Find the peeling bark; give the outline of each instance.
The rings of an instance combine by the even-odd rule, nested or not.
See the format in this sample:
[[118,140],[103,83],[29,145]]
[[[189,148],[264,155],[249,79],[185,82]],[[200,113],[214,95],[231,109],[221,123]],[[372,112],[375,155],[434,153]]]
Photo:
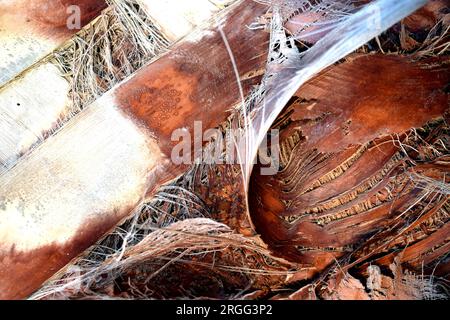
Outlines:
[[[446,158],[447,139],[448,95],[443,90],[450,80],[447,60],[414,62],[402,57],[394,56],[369,55],[351,57],[345,62],[329,69],[301,88],[275,126],[281,129],[281,152],[283,168],[276,176],[259,176],[255,169],[250,190],[250,210],[257,230],[270,245],[274,254],[299,262],[308,264],[320,272],[340,258],[350,255],[356,258],[363,256],[354,252],[368,240],[375,242],[379,239],[395,247],[393,240],[400,235],[393,230],[418,228],[417,224],[408,226],[416,218],[428,223],[427,234],[436,232],[436,237],[429,236],[422,252],[446,244],[449,236],[446,225],[448,214],[446,207],[448,196],[414,182],[414,174],[428,176],[435,181],[445,181],[449,167]],[[405,251],[420,255],[418,243],[415,248]],[[372,244],[365,252],[379,253]],[[425,261],[429,263],[434,260],[431,254]],[[414,258],[406,254],[404,261]],[[415,89],[420,83],[420,90]],[[407,241],[402,246],[412,243]]]

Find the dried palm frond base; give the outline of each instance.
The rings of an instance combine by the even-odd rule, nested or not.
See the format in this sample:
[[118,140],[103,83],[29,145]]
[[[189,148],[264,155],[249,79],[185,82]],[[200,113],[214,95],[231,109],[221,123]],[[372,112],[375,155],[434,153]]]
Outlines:
[[[387,270],[396,260],[408,270],[427,276],[448,277],[447,257],[450,238],[448,172],[449,129],[448,124],[449,115],[448,94],[444,90],[449,81],[448,59],[416,62],[401,56],[372,55],[366,56],[356,55],[339,65],[329,69],[301,89],[275,125],[281,130],[281,157],[282,169],[276,176],[260,176],[256,169],[251,181],[250,196],[250,210],[257,230],[275,254],[289,260],[308,264],[316,269],[322,288],[323,278],[331,271],[342,275],[334,282],[349,281],[347,272],[354,272],[361,277],[367,276],[367,269],[373,264]],[[421,83],[421,92],[413,93],[407,88],[414,83]],[[360,281],[353,280],[346,284],[351,287]],[[404,76],[409,82],[401,81]]]
[[[450,229],[449,218],[449,186],[450,154],[448,86],[450,79],[448,54],[448,27],[428,28],[429,37],[418,39],[418,50],[401,50],[401,32],[406,28],[393,28],[355,55],[326,70],[300,89],[273,126],[280,131],[281,170],[274,176],[259,175],[258,166],[251,177],[247,208],[240,166],[198,164],[172,184],[162,187],[153,200],[140,208],[130,220],[106,237],[32,296],[36,299],[86,299],[217,298],[240,299],[268,298],[279,299],[435,299],[448,298]],[[389,44],[383,37],[394,39],[396,53],[387,55]]]

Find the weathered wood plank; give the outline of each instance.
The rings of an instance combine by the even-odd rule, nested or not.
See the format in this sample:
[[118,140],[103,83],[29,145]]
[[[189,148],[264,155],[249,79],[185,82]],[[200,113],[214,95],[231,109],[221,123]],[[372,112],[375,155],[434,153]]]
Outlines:
[[[229,109],[241,101],[232,63],[218,27],[219,22],[235,56],[237,67],[241,74],[261,69],[266,65],[268,32],[249,30],[247,26],[266,11],[266,6],[247,0],[232,7],[215,23],[178,44],[170,53],[142,69],[127,81],[111,91],[70,121],[67,127],[48,139],[32,153],[22,158],[16,166],[0,177],[2,188],[0,194],[0,298],[20,298],[25,297],[124,218],[143,200],[151,196],[157,186],[176,177],[184,169],[170,162],[172,130],[183,128],[193,134],[193,121],[202,121],[206,128],[215,128],[229,116]],[[242,82],[245,94],[258,79],[249,79]]]
[[[70,86],[68,82],[55,67],[54,63],[44,61],[29,69],[21,76],[0,89],[0,175],[14,165],[20,157],[41,143],[55,130],[60,128],[73,114],[75,109],[69,98]],[[163,5],[179,8],[170,15],[160,14],[161,6],[150,0],[140,0],[140,4],[144,7],[146,12],[156,24],[167,25],[177,25],[172,21],[186,21],[187,17],[199,25],[220,8],[214,6],[207,0],[197,1],[193,9],[185,1],[175,0],[165,0]],[[195,24],[185,23],[181,29],[171,31],[170,35],[175,41],[192,31]],[[205,10],[196,10],[205,6]],[[88,29],[95,28],[91,24]]]

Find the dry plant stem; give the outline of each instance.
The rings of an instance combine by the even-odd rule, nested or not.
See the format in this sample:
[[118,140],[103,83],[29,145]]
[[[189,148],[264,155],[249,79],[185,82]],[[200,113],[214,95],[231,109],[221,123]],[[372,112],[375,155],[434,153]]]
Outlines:
[[[406,164],[406,157],[400,158],[395,153],[421,148],[421,155],[408,152],[409,160],[425,162],[429,164],[412,166],[416,173],[421,172],[421,180],[411,174],[411,182],[421,189],[428,188],[430,192],[448,194],[443,184],[438,184],[439,174],[427,177],[422,174],[445,170],[444,156],[448,139],[441,119],[409,133],[377,138],[372,146],[344,172],[337,170],[324,185],[332,188],[318,187],[317,197],[328,198],[330,192],[338,193],[329,201],[320,201],[328,216],[334,207],[336,220],[327,223],[321,234],[315,236],[309,228],[299,228],[290,241],[278,242],[272,239],[271,251],[264,254],[257,247],[247,246],[246,241],[257,240],[246,222],[243,194],[239,198],[237,190],[243,190],[239,170],[220,166],[198,165],[173,184],[160,189],[153,200],[136,213],[135,219],[118,228],[69,269],[36,293],[33,298],[99,299],[104,297],[141,298],[173,298],[206,296],[212,298],[232,297],[231,290],[241,287],[264,290],[268,287],[273,290],[299,280],[311,280],[336,262],[337,267],[328,281],[331,292],[319,292],[324,283],[318,282],[289,295],[279,294],[275,299],[312,299],[317,297],[335,299],[375,299],[384,298],[377,292],[383,292],[385,298],[415,299],[440,297],[431,279],[426,274],[423,281],[419,279],[421,261],[435,261],[444,255],[446,246],[439,246],[448,236],[448,230],[442,226],[447,220],[444,195],[423,199],[420,193],[400,194],[411,198],[411,202],[422,200],[423,206],[398,215],[371,207],[381,203],[382,195],[373,201],[373,195],[390,180],[399,180],[399,185],[410,179],[410,173],[399,170]],[[353,106],[357,105],[356,98],[367,101],[360,107],[365,110],[375,108],[371,103],[377,103],[375,112],[383,116],[388,114],[394,106],[408,105],[409,100],[397,105],[396,94],[402,94],[407,86],[400,77],[388,80],[383,77],[377,81],[367,68],[385,68],[389,70],[408,70],[409,80],[418,82],[434,73],[437,79],[426,90],[436,93],[436,101],[429,105],[429,111],[439,119],[440,104],[446,96],[438,89],[445,81],[446,67],[435,66],[430,72],[428,60],[417,64],[404,56],[350,56],[346,62],[331,68],[305,86],[305,91],[300,90],[274,127],[281,130],[283,171],[271,180],[262,202],[272,210],[278,210],[280,205],[272,199],[275,194],[279,201],[290,203],[290,207],[279,214],[289,215],[297,219],[308,210],[290,199],[299,194],[296,185],[306,183],[300,170],[312,170],[314,176],[321,176],[313,167],[314,159],[302,168],[297,160],[304,160],[306,142],[300,131],[316,130],[320,132],[331,123],[344,125],[331,140],[351,139],[379,132],[367,132]],[[393,279],[383,274],[378,276],[386,286],[393,281],[402,282],[393,287],[378,287],[367,294],[363,285],[349,274],[341,276],[351,266],[345,258],[350,254],[357,259],[368,252],[381,253],[373,245],[382,246],[376,242],[382,240],[392,246],[405,246],[409,239],[419,240],[411,249],[399,254],[400,264],[409,261],[412,253],[419,258],[415,267],[416,276],[399,274]],[[235,243],[221,242],[212,229],[203,240],[190,247],[197,237],[196,220],[177,221],[197,217],[207,217],[224,223],[248,238],[242,238]],[[423,120],[397,117],[389,122],[372,119],[374,129],[381,123],[400,132],[404,129],[424,123],[429,114],[422,112]],[[361,148],[344,148],[345,144],[339,143],[333,149],[348,149],[345,158],[330,153],[329,159],[323,158],[321,173],[330,171]],[[376,94],[375,101],[367,100],[381,83],[389,87],[394,86],[387,97]],[[338,83],[346,72],[358,77],[362,83],[355,85],[351,82]],[[273,257],[289,250],[299,252],[294,256],[284,256],[291,262],[286,266],[286,260]],[[358,210],[357,216],[344,217],[345,204]],[[167,240],[170,236],[159,237],[161,233],[167,233],[168,229],[177,231],[174,235],[181,242]],[[329,90],[336,90],[339,103],[338,108],[328,96]],[[388,254],[385,261],[370,261],[386,268],[393,263]],[[310,237],[310,242],[299,247],[296,236]],[[398,226],[407,230],[398,232],[393,229],[403,214],[405,220]],[[252,183],[265,183],[264,178],[254,175]],[[322,115],[323,108],[329,108],[323,117],[310,116],[316,112]],[[157,237],[161,243],[157,249],[151,244]],[[184,224],[189,232],[183,232],[177,228]],[[317,99],[300,98],[304,95],[314,95]],[[413,96],[408,98],[417,102],[419,111],[420,100]],[[354,119],[350,125],[345,120],[347,115]],[[374,230],[379,231],[377,237],[371,240]],[[400,186],[390,190],[395,196]],[[417,218],[415,222],[408,226],[408,220]],[[266,247],[259,240],[254,245]],[[439,249],[430,255],[429,248]],[[218,280],[227,291],[221,291]],[[354,251],[361,244],[363,249]],[[436,156],[440,161],[431,161]],[[267,232],[262,236],[267,240]],[[361,276],[367,277],[364,270]]]
[[[172,130],[185,127],[192,133],[194,121],[202,121],[205,127],[215,128],[229,116],[227,111],[240,100],[234,72],[216,22],[187,38],[166,55],[142,69],[127,81],[118,86],[76,117],[56,135],[49,138],[31,154],[21,159],[17,165],[1,177],[2,190],[1,250],[0,280],[1,298],[18,298],[25,297],[104,234],[129,215],[138,204],[152,195],[158,186],[177,177],[185,168],[174,165],[170,160]],[[267,10],[266,6],[249,1],[243,1],[231,8],[218,20],[235,56],[238,68],[244,74],[262,68],[266,62],[268,36],[266,32],[249,30],[246,26]],[[242,82],[246,93],[258,78]],[[166,121],[168,114],[173,114],[170,122]]]
[[[212,298],[238,298],[244,295],[244,291],[258,288],[263,290],[281,288],[289,279],[304,278],[309,271],[296,264],[272,256],[263,242],[255,235],[246,219],[246,213],[243,190],[243,183],[238,165],[232,166],[225,165],[215,166],[199,164],[171,184],[160,188],[154,198],[135,212],[135,216],[124,224],[117,228],[78,259],[68,268],[64,270],[31,297],[33,299],[99,299],[103,297],[120,297],[129,299],[170,298],[195,298],[201,296]],[[233,241],[216,234],[213,221],[222,221],[228,229],[240,233],[232,235]],[[166,234],[174,231],[173,237],[180,240],[178,244],[158,236],[160,243],[154,247],[150,244],[158,234]],[[201,235],[196,223],[201,220],[210,221],[205,226],[209,227]],[[177,229],[182,225],[186,225],[187,233]],[[190,245],[200,237],[204,239],[200,242]]]
[[100,96],[166,49],[169,43],[150,21],[141,8],[134,0],[110,0],[110,6],[102,14],[61,48],[36,64],[0,90],[0,157],[0,174],[14,166],[21,157],[30,152],[48,138],[59,130],[74,116]]

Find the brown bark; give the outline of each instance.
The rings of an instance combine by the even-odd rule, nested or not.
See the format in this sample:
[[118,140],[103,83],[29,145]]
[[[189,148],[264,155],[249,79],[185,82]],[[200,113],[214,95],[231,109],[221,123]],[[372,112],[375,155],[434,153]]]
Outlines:
[[[252,179],[250,194],[250,210],[257,230],[271,246],[274,254],[310,265],[320,272],[340,258],[353,254],[355,250],[376,234],[386,243],[398,236],[395,231],[407,226],[407,230],[417,228],[417,224],[408,226],[410,221],[421,217],[427,221],[433,216],[444,216],[442,223],[433,223],[428,230],[437,234],[428,238],[422,249],[409,247],[403,259],[407,261],[436,246],[444,245],[450,235],[445,224],[449,216],[444,206],[448,198],[444,195],[433,197],[437,190],[422,200],[423,190],[411,181],[410,174],[425,175],[442,182],[448,169],[445,148],[438,143],[447,139],[445,122],[448,115],[448,96],[444,90],[449,81],[449,70],[445,60],[413,62],[404,57],[394,56],[371,55],[350,57],[348,61],[327,70],[300,89],[285,113],[278,121],[277,127],[281,129],[281,150],[283,169],[276,176],[259,176],[256,169]],[[441,255],[437,254],[424,260],[429,263]],[[370,245],[372,254],[378,252]]]

